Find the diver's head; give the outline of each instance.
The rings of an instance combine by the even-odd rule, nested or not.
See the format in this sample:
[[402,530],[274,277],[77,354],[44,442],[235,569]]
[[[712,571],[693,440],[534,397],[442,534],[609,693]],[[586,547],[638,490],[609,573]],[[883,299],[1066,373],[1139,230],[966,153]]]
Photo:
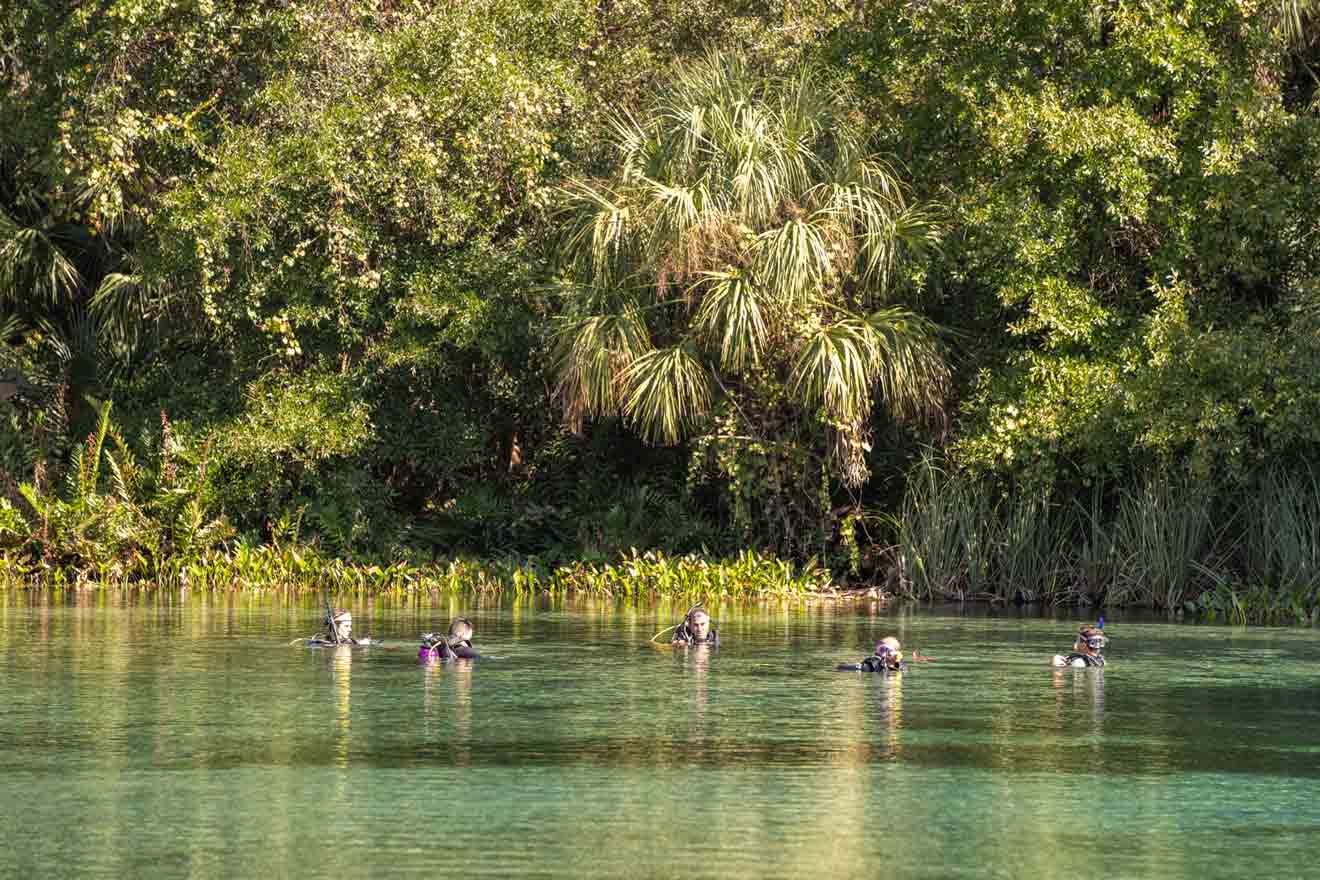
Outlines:
[[1086,625],[1081,628],[1074,646],[1075,650],[1082,653],[1093,654],[1099,653],[1101,649],[1105,646],[1107,641],[1103,631],[1097,627]]
[[460,617],[454,619],[449,626],[448,635],[450,643],[453,644],[464,641],[469,641],[472,637],[474,630],[472,623],[466,618]]
[[890,636],[882,639],[876,646],[876,655],[894,664],[902,662],[901,644],[895,637]]
[[711,630],[711,619],[705,610],[700,608],[693,608],[687,615],[685,621],[687,629],[691,637],[697,641],[703,641],[709,638]]
[[352,618],[351,613],[347,610],[339,610],[335,612],[333,619],[334,633],[341,640],[347,640],[351,638],[352,622]]

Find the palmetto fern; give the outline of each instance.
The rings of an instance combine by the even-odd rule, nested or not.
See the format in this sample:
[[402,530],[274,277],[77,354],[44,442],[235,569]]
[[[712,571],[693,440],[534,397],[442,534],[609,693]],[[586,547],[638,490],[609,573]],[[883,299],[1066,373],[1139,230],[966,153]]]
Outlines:
[[168,422],[162,419],[162,437],[153,460],[146,466],[140,464],[111,418],[111,404],[96,404],[99,418],[95,429],[74,450],[64,479],[65,491],[58,494],[29,483],[19,484],[18,493],[24,504],[18,509],[22,528],[11,514],[7,531],[16,533],[19,545],[26,545],[34,556],[57,560],[70,567],[154,577],[167,557],[209,550],[233,534],[224,519],[215,515],[206,476],[206,451],[197,459],[169,435]]
[[893,303],[904,262],[938,240],[939,223],[930,207],[912,203],[892,164],[867,150],[867,132],[844,91],[810,68],[782,78],[759,75],[735,57],[714,55],[680,69],[643,116],[619,115],[611,128],[618,166],[608,179],[573,180],[559,191],[564,232],[560,246],[566,314],[559,333],[558,390],[569,417],[620,415],[648,441],[674,444],[701,426],[718,389],[738,396],[739,378],[756,369],[778,376],[805,419],[820,413],[835,430],[863,432],[874,402],[883,402],[897,418],[937,413],[948,380],[934,325]]

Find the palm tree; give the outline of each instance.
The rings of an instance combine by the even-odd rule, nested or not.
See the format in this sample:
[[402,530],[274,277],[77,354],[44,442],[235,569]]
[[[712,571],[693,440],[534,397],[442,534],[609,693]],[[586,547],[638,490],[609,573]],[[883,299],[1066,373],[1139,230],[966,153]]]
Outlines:
[[571,423],[587,417],[619,416],[649,442],[671,444],[711,429],[713,413],[723,405],[735,413],[741,430],[766,441],[766,407],[792,409],[800,420],[826,427],[834,473],[853,488],[865,481],[868,426],[877,400],[900,420],[940,414],[948,376],[933,324],[893,301],[907,260],[934,244],[939,230],[931,209],[912,203],[891,164],[867,149],[866,127],[846,92],[809,68],[783,78],[759,76],[735,58],[714,55],[678,71],[641,120],[625,114],[612,125],[619,164],[608,179],[574,180],[562,190],[566,308],[559,335],[558,392]]
[[1284,40],[1290,50],[1299,54],[1304,53],[1315,39],[1317,21],[1320,17],[1320,0],[1279,0],[1277,11],[1273,16],[1275,28]]
[[140,269],[130,247],[140,231],[123,217],[112,217],[99,228],[65,218],[89,210],[92,192],[81,194],[67,203],[15,197],[8,187],[0,191],[0,381],[4,386],[0,400],[11,423],[23,422],[34,443],[21,453],[0,451],[0,467],[21,472],[65,444],[71,414],[82,410],[84,394],[106,386],[114,372],[131,358],[158,307],[153,288],[142,282]]

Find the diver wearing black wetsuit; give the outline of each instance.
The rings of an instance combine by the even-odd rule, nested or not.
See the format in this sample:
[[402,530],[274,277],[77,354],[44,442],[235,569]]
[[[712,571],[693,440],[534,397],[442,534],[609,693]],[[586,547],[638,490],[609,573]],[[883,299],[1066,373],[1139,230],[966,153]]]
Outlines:
[[334,613],[333,618],[326,621],[327,625],[326,633],[307,640],[306,644],[310,646],[366,646],[373,643],[370,637],[355,639],[351,636],[352,626],[352,617],[350,612],[346,610],[340,610]]
[[689,610],[683,621],[677,628],[674,633],[671,644],[676,645],[709,645],[715,647],[719,646],[719,636],[707,612],[699,606]]
[[1099,627],[1087,626],[1081,627],[1071,653],[1067,655],[1055,655],[1051,665],[1058,667],[1092,668],[1105,666],[1105,659],[1101,652],[1107,642],[1103,629],[1103,617]]
[[838,671],[855,671],[888,673],[901,671],[906,668],[898,641],[892,637],[887,637],[877,644],[875,653],[856,664],[844,664],[837,667]]
[[461,617],[455,619],[450,625],[447,636],[442,636],[432,633],[423,634],[420,654],[426,654],[435,659],[445,661],[457,659],[478,659],[480,655],[473,646],[471,640],[474,630],[470,620]]

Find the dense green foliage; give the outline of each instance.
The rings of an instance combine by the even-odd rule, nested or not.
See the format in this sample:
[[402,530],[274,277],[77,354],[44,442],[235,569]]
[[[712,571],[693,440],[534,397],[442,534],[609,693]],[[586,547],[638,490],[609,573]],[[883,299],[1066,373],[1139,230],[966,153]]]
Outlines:
[[[1246,478],[1267,456],[1310,456],[1318,438],[1315,335],[1320,127],[1313,107],[1316,18],[1312,4],[1217,2],[1120,4],[1043,0],[1006,4],[976,1],[914,5],[900,15],[876,16],[869,33],[855,37],[845,55],[881,118],[903,120],[885,132],[911,161],[913,178],[949,192],[959,236],[933,277],[954,323],[970,331],[963,419],[953,447],[961,463],[1046,484],[1083,482],[1102,476],[1126,480],[1155,466],[1193,469],[1199,476],[1233,482]],[[1293,52],[1275,25],[1288,9],[1304,23],[1301,53]]]
[[[1314,0],[1065,0],[730,4],[494,0],[442,4],[114,0],[94,8],[49,0],[0,6],[0,534],[13,560],[65,569],[151,573],[233,548],[313,546],[319,554],[387,566],[468,554],[613,561],[630,547],[730,555],[744,547],[823,562],[841,576],[887,578],[914,594],[1141,601],[1172,607],[1258,591],[1309,612],[1310,512],[1320,507],[1307,463],[1320,451],[1320,8]],[[937,567],[938,546],[964,561]]]
[[625,115],[612,125],[619,168],[608,180],[572,182],[566,189],[562,254],[569,266],[558,358],[559,389],[569,421],[616,416],[653,442],[672,443],[695,436],[694,465],[710,464],[728,489],[734,521],[743,537],[795,555],[824,547],[831,528],[831,483],[856,490],[866,483],[875,387],[892,413],[911,418],[939,411],[948,375],[931,327],[921,317],[891,301],[911,254],[920,255],[938,235],[929,210],[909,203],[902,184],[882,157],[867,152],[868,132],[851,110],[850,96],[807,68],[783,78],[753,73],[738,61],[713,57],[685,67],[638,119]]

